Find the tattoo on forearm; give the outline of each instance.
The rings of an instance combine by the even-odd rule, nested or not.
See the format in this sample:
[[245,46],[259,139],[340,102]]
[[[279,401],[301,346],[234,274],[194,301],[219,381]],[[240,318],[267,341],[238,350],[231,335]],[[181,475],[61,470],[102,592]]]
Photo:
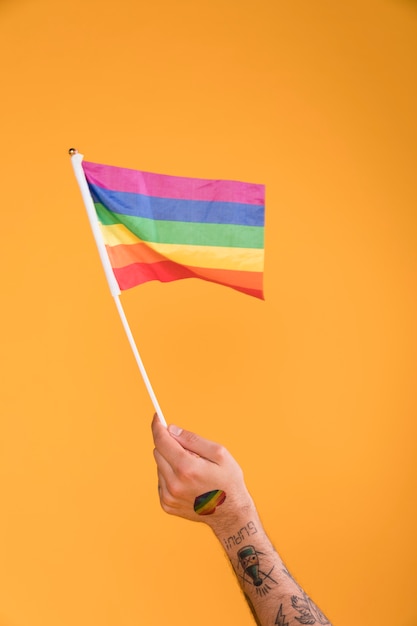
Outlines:
[[289,622],[285,621],[286,619],[286,615],[283,614],[283,605],[281,604],[277,615],[275,620],[275,624],[278,626],[289,626]]
[[330,624],[329,620],[325,616],[305,593],[304,591],[302,597],[293,595],[291,598],[292,607],[301,615],[299,617],[295,616],[295,618],[300,624],[311,625],[317,624],[326,625]]
[[271,573],[275,567],[273,565],[267,573],[260,568],[259,555],[263,555],[263,553],[257,551],[253,545],[249,545],[240,549],[237,554],[238,558],[238,567],[242,567],[243,571],[243,576],[241,576],[243,583],[247,583],[255,586],[257,594],[262,596],[267,594],[272,588],[268,583],[268,581],[278,585],[277,581],[272,578]]
[[229,550],[233,547],[240,544],[245,539],[257,533],[258,531],[253,521],[249,521],[247,525],[241,528],[237,533],[231,536],[224,540],[225,547]]
[[300,624],[314,625],[312,624],[330,625],[329,621],[308,596],[287,569],[283,568],[283,573],[292,580],[300,592],[299,596],[295,595],[291,596],[291,602],[292,606],[300,615],[294,617]]

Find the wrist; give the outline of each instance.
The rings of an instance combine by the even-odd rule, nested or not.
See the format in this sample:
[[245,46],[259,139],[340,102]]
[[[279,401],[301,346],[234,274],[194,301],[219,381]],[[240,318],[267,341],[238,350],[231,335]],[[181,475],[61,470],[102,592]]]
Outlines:
[[230,558],[242,547],[255,541],[262,533],[263,529],[256,511],[248,510],[246,515],[244,514],[233,520],[228,521],[228,523],[223,525],[219,524],[212,528],[215,535]]
[[252,526],[260,527],[260,520],[255,506],[253,501],[249,495],[243,499],[236,501],[232,498],[227,499],[221,507],[215,511],[215,513],[207,519],[207,523],[211,528],[214,533],[221,542],[226,538],[236,534],[242,528],[248,525]]

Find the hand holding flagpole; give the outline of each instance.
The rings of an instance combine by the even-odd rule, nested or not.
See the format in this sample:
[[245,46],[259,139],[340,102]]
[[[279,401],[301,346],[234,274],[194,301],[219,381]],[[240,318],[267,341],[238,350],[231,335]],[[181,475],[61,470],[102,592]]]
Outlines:
[[70,147],[69,152],[71,159],[73,168],[84,202],[89,220],[99,253],[110,290],[113,297],[136,361],[155,410],[162,423],[166,428],[167,424],[152,387],[136,345],[121,303],[119,297],[121,293],[112,268],[110,262],[102,236],[93,201],[82,166],[83,155],[78,153],[76,149]]

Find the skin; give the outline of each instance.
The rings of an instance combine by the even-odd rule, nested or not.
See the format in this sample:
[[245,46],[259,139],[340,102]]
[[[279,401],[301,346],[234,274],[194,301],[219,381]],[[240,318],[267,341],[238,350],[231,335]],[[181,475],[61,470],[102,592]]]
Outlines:
[[[151,425],[155,446],[154,453],[157,468],[160,505],[165,512],[193,521],[207,524],[212,530],[228,556],[256,623],[261,626],[286,626],[301,624],[332,625],[289,573],[281,558],[271,543],[262,525],[254,503],[245,484],[243,473],[239,465],[225,447],[175,426],[164,427],[155,415]],[[213,513],[206,515],[198,515],[194,509],[196,498],[213,490],[223,490],[226,496]]]

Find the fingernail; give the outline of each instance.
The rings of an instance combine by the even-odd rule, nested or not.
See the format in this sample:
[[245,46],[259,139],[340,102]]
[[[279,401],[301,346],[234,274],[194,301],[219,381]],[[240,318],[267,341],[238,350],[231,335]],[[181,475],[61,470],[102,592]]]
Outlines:
[[173,425],[169,425],[168,429],[170,433],[174,435],[174,436],[178,436],[182,433],[183,429],[177,426]]

